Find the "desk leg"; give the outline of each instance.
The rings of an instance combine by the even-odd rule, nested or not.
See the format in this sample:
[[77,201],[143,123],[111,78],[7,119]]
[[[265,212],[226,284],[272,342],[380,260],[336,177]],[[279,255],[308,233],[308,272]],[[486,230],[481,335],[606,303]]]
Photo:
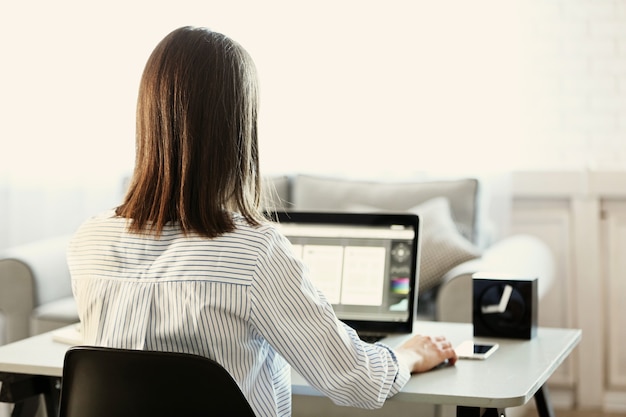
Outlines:
[[459,417],[506,417],[505,409],[501,408],[483,408],[475,407],[457,406],[457,411],[456,416]]
[[40,395],[43,394],[45,401],[47,417],[56,417],[58,413],[58,409],[60,393],[60,378],[20,374],[0,373],[0,402],[14,403],[14,407],[12,413],[12,417],[34,417],[40,404]]
[[61,383],[61,378],[52,378],[52,377],[48,379],[48,389],[43,393],[45,402],[47,417],[57,417],[59,410]]
[[39,407],[39,397],[35,396],[25,400],[15,403],[10,417],[35,417],[37,411]]
[[555,415],[549,397],[548,388],[544,385],[536,392],[534,396],[539,417],[555,417]]

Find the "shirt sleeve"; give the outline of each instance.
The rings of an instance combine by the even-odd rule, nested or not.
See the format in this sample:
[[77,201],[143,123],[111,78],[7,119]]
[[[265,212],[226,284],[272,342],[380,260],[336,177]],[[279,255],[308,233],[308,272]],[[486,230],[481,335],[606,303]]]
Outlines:
[[391,348],[381,344],[372,344],[361,341],[355,331],[337,318],[331,305],[310,281],[307,268],[294,255],[290,242],[271,227],[267,235],[266,251],[259,257],[253,286],[251,320],[259,332],[277,352],[313,386],[337,404],[365,408],[380,408],[387,398],[399,392],[411,376],[408,367],[399,361]]

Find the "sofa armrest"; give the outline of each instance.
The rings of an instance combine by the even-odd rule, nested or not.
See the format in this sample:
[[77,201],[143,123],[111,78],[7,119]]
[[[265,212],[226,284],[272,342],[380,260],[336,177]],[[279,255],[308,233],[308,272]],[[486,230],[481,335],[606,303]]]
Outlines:
[[62,236],[17,246],[0,252],[0,312],[3,316],[4,328],[4,335],[0,335],[0,341],[6,343],[30,336],[30,320],[32,312],[37,306],[61,299],[65,297],[72,296],[70,275],[66,260],[66,248],[69,242],[70,236]]
[[482,272],[532,278],[538,277],[538,297],[540,301],[554,283],[554,262],[553,255],[549,247],[542,241],[534,236],[526,235],[514,235],[499,241],[489,248],[485,250],[482,257],[461,264],[447,272],[437,293],[436,310],[436,320],[450,322],[461,322],[470,323],[472,319],[472,275],[478,272]]
[[0,259],[0,313],[3,317],[4,332],[0,336],[0,344],[12,342],[29,336],[29,323],[30,315],[34,307],[34,284],[31,272],[27,265],[16,259],[6,258],[8,259]]

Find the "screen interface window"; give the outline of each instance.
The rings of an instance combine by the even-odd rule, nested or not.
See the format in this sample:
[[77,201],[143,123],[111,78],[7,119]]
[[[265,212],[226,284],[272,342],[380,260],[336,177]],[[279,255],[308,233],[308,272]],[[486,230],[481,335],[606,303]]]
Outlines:
[[405,321],[409,315],[409,304],[410,286],[413,281],[411,274],[413,242],[415,231],[410,227],[401,225],[371,226],[288,224],[283,223],[279,227],[292,244],[295,252],[309,269],[312,281],[334,307],[337,316],[343,320],[389,321]]

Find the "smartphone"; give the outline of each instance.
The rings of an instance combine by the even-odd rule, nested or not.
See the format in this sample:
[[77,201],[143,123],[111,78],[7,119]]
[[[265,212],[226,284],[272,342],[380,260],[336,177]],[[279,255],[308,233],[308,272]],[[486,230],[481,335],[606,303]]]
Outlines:
[[466,340],[458,346],[455,350],[459,359],[476,359],[483,360],[487,358],[491,355],[498,349],[499,345],[496,343],[478,343],[471,340]]

